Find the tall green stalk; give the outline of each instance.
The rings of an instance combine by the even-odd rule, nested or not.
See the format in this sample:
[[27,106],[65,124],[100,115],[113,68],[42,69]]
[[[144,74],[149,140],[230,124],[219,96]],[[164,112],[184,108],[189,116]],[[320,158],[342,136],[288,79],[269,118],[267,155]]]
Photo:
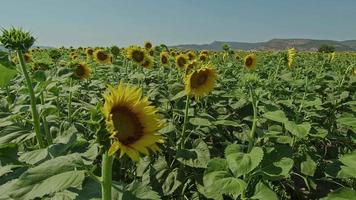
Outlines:
[[257,107],[258,103],[256,99],[256,96],[251,86],[249,86],[250,93],[251,99],[252,97],[253,114],[253,122],[251,130],[249,136],[248,151],[247,151],[248,153],[251,152],[252,149],[255,141],[255,135],[257,124],[257,119],[258,121],[257,114]]
[[102,200],[111,200],[111,196],[112,178],[112,167],[113,157],[108,155],[108,153],[107,151],[103,154],[102,159],[102,171],[101,184],[102,196]]
[[40,148],[44,148],[45,146],[44,139],[43,141],[42,135],[40,129],[40,120],[36,105],[36,101],[35,94],[33,88],[31,79],[27,71],[23,53],[21,50],[18,50],[17,52],[17,56],[19,60],[23,73],[25,77],[26,82],[28,89],[30,97],[30,100],[32,115],[36,137],[38,143]]
[[[47,144],[50,145],[53,143],[53,139],[49,129],[48,123],[46,119],[46,116],[44,115],[42,115],[42,120],[45,133],[47,141]],[[42,91],[40,98],[42,106],[43,105],[45,104],[44,95]]]
[[190,101],[189,95],[186,95],[186,100],[185,111],[183,126],[181,136],[180,146],[182,150],[183,149],[185,144],[186,136],[186,128],[188,120],[188,116],[189,104],[189,99]]
[[68,104],[67,102],[68,106],[68,115],[67,117],[69,122],[71,122],[71,117],[72,111],[71,113],[72,107],[71,109],[72,95],[72,90],[71,92],[72,88],[72,83],[73,81],[71,77],[70,79],[70,83],[69,90],[70,88],[68,99]]

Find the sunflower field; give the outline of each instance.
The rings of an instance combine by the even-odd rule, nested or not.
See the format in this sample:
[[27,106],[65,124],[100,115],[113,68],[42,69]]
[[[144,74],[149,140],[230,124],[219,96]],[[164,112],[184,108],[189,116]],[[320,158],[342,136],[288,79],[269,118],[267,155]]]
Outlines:
[[31,47],[36,39],[24,30],[12,28],[1,32],[0,42],[7,50],[0,53],[0,200],[53,199],[57,200],[122,199],[142,199],[149,200],[168,199],[187,200],[210,199],[224,200],[231,199],[253,200],[298,199],[356,199],[356,53],[348,52],[325,53],[299,52],[293,48],[277,52],[267,51],[247,52],[234,50],[226,46],[220,51],[171,49],[165,45],[154,46],[149,42],[124,48],[115,46],[111,47],[59,48],[43,49]]

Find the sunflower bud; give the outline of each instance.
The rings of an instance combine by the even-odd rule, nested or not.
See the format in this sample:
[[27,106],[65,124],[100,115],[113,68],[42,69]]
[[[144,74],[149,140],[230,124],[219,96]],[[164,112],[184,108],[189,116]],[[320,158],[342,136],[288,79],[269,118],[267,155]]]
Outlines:
[[6,48],[10,50],[15,50],[26,51],[34,44],[35,40],[35,38],[28,32],[23,31],[20,27],[19,29],[13,28],[8,29],[10,30],[3,29],[2,32],[2,36],[0,37],[0,41],[4,46]]

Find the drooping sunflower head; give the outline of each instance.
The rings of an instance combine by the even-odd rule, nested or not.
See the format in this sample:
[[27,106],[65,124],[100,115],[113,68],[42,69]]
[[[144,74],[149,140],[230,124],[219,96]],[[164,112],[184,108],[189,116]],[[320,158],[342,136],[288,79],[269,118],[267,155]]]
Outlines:
[[189,73],[192,71],[198,66],[198,62],[195,60],[191,61],[187,64],[186,68],[188,74]]
[[188,63],[189,57],[185,54],[181,54],[177,56],[176,57],[176,65],[178,69],[184,69],[185,67]]
[[77,62],[73,64],[72,67],[74,67],[73,75],[74,77],[79,79],[82,80],[89,78],[91,74],[91,70],[87,64],[82,62]]
[[288,49],[287,53],[288,53],[287,57],[288,61],[288,66],[290,69],[293,68],[294,60],[295,54],[296,56],[296,52],[295,48],[292,48]]
[[85,52],[87,56],[88,57],[92,57],[94,52],[95,51],[91,48],[86,48]]
[[150,56],[154,56],[154,49],[150,49],[147,51]]
[[157,133],[163,126],[163,125],[155,107],[153,107],[147,97],[142,97],[142,90],[136,87],[130,86],[120,82],[117,87],[110,86],[104,95],[103,94],[105,102],[102,110],[106,120],[106,126],[111,136],[112,144],[109,150],[109,155],[113,155],[120,150],[120,157],[126,154],[134,160],[139,160],[140,154],[148,155],[150,150],[154,152],[159,151],[158,143],[163,143],[164,141],[162,136]]
[[249,70],[251,70],[255,69],[256,63],[256,55],[254,54],[250,54],[246,56],[244,60],[245,67]]
[[101,49],[97,49],[96,51],[95,49],[93,56],[94,54],[94,58],[97,63],[104,64],[110,64],[112,61],[112,55]]
[[189,58],[189,60],[194,60],[196,56],[195,52],[191,51],[189,51],[188,50],[187,55]]
[[211,66],[206,66],[194,71],[188,75],[185,79],[185,90],[188,95],[193,96],[196,98],[199,98],[206,95],[211,91],[214,89],[216,80],[218,78],[216,70]]
[[145,51],[139,47],[137,46],[134,46],[130,47],[127,51],[127,57],[137,63],[142,64],[140,63],[144,62],[145,57],[147,56]]
[[114,45],[114,47],[113,45],[110,49],[111,53],[115,56],[118,56],[120,53],[120,48],[119,47]]
[[32,60],[32,54],[29,53],[25,53],[24,55],[24,59],[26,63],[29,62],[33,61]]
[[144,47],[147,49],[151,49],[153,45],[152,44],[151,42],[147,41],[144,43]]
[[151,68],[152,67],[154,62],[152,57],[150,56],[145,56],[144,60],[141,64],[142,67],[147,68]]
[[169,53],[167,52],[161,52],[160,55],[160,61],[162,65],[168,65],[169,63]]

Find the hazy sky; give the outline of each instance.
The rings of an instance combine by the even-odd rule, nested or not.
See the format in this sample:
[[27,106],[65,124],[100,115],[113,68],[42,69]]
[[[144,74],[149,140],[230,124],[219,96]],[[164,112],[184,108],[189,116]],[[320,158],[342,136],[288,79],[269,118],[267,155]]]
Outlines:
[[174,44],[196,43],[198,44],[209,43],[215,40],[224,41],[232,41],[251,42],[264,41],[274,38],[301,38],[341,40],[356,39],[356,0],[2,0],[0,5],[0,27],[6,28],[11,26],[22,27],[32,32],[37,39],[37,45],[62,46],[85,46],[98,45],[107,46],[115,44],[121,46],[132,44],[141,44],[147,40],[157,43]]

